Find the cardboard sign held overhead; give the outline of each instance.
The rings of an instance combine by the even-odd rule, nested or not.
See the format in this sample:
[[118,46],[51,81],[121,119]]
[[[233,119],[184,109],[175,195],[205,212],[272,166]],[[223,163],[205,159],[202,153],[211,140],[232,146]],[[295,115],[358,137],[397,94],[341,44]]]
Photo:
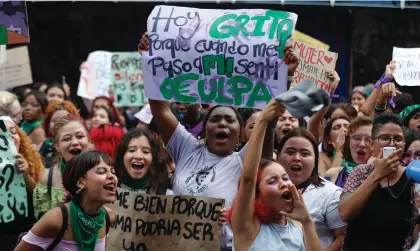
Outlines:
[[142,66],[141,54],[137,52],[116,52],[112,54],[112,83],[114,90],[114,94],[115,100],[114,105],[117,107],[143,106],[147,99],[144,94]]
[[313,81],[316,86],[320,89],[325,90],[329,93],[331,91],[330,84],[328,77],[328,72],[335,70],[336,63],[338,58],[338,53],[323,50],[319,48],[302,43],[296,40],[293,44],[294,50],[300,60],[300,63],[294,74],[295,79],[292,83],[292,86],[298,84],[304,79],[309,79]]
[[107,240],[107,250],[135,250],[160,251],[164,250],[179,251],[197,251],[220,250],[221,227],[218,222],[218,211],[224,207],[224,199],[217,199],[187,196],[158,196],[141,193],[131,192],[118,187],[115,203],[108,206],[115,212],[116,219],[110,230]]

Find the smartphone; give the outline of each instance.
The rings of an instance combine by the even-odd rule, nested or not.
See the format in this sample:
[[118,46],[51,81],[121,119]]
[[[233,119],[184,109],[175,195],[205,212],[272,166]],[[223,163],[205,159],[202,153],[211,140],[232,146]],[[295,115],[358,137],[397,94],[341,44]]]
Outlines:
[[384,147],[382,148],[383,150],[383,158],[385,158],[389,156],[392,152],[396,150],[396,148],[394,147]]

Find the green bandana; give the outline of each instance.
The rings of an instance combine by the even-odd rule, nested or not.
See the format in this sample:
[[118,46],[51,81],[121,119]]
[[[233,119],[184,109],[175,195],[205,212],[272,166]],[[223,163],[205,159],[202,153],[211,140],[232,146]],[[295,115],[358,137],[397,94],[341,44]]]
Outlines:
[[77,205],[70,201],[70,216],[72,227],[73,234],[79,246],[80,250],[87,251],[94,251],[96,245],[100,230],[103,227],[105,218],[105,209],[101,207],[99,215],[96,219],[93,219],[89,216]]
[[343,160],[342,159],[341,165],[344,169],[345,167],[346,175],[348,176],[354,169],[357,165],[358,164],[349,161]]
[[150,180],[149,176],[146,176],[140,179],[135,179],[131,178],[127,173],[124,178],[121,182],[120,187],[131,191],[137,191],[142,190],[148,192],[149,188]]
[[412,105],[405,108],[403,111],[399,113],[399,117],[403,120],[405,126],[408,126],[409,121],[414,114],[415,111],[420,109],[420,104],[415,104],[417,105]]
[[66,163],[64,159],[61,159],[60,164],[61,173],[64,173],[64,171],[66,167]]
[[28,135],[36,128],[40,125],[41,125],[42,121],[34,121],[32,122],[22,121],[20,125],[20,128]]

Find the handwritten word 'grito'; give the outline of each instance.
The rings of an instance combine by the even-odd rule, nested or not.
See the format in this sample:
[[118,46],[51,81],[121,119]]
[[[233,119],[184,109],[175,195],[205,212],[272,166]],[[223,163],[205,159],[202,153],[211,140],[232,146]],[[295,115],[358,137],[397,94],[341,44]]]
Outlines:
[[[225,77],[219,77],[219,79],[211,79],[207,81],[204,79],[200,79],[200,74],[188,73],[175,77],[174,79],[166,78],[161,85],[160,88],[162,95],[165,99],[170,100],[174,99],[180,102],[189,103],[197,103],[199,99],[204,103],[208,103],[215,102],[221,104],[250,107],[254,107],[256,102],[263,102],[268,103],[272,97],[271,92],[265,84],[261,82],[254,84],[252,80],[244,76],[234,76],[225,82]],[[191,84],[196,84],[197,86],[198,93],[190,93],[189,88]],[[206,87],[210,84],[210,91],[206,92]],[[225,95],[229,93],[231,97]]]
[[[240,34],[245,37],[262,37],[267,35],[263,29],[266,21],[271,22],[268,34],[268,39],[273,40],[275,35],[280,44],[275,48],[281,59],[284,55],[283,50],[286,44],[287,40],[291,35],[293,31],[293,22],[290,18],[290,14],[286,12],[283,12],[267,10],[264,15],[253,16],[251,17],[246,14],[236,15],[238,14],[227,14],[215,20],[210,27],[209,32],[210,37],[216,39],[226,39],[232,37],[238,37]],[[246,25],[251,21],[256,23],[252,31],[249,31]],[[233,20],[234,20],[236,24],[227,24]]]

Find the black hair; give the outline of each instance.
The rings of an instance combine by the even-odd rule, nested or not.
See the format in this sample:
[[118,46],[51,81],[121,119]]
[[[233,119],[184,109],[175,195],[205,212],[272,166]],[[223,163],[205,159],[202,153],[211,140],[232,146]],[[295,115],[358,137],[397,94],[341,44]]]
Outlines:
[[33,90],[39,91],[39,89],[41,86],[46,85],[48,86],[48,83],[44,81],[40,81],[35,83],[34,82],[32,89]]
[[62,84],[57,82],[55,83],[53,83],[49,85],[48,86],[45,91],[45,95],[47,95],[48,91],[53,88],[58,88],[62,90],[64,99],[66,100],[67,98],[65,90]]
[[338,109],[342,109],[350,119],[352,119],[356,118],[358,113],[357,111],[351,104],[347,103],[338,103],[330,105],[330,106],[327,112],[324,117],[324,119],[329,120],[330,120],[332,115],[334,111]]
[[339,116],[341,117],[336,117],[329,120],[324,128],[323,134],[322,145],[323,150],[329,157],[333,157],[332,153],[334,149],[332,145],[328,143],[328,140],[330,136],[330,131],[331,133],[333,123],[337,120],[342,119],[347,120],[350,124],[350,120],[349,117],[343,116]]
[[106,164],[110,166],[114,166],[114,162],[113,162],[112,158],[105,153],[101,151],[87,151],[81,153],[69,161],[62,175],[62,180],[63,186],[74,198],[78,198],[77,194],[77,190],[81,189],[77,185],[78,179],[85,176],[88,171],[98,165],[102,159]]
[[[314,167],[312,171],[311,175],[309,179],[314,186],[317,187],[323,186],[324,184],[323,180],[319,177],[318,168],[319,154],[317,142],[313,136],[310,132],[303,128],[296,128],[287,133],[280,141],[279,144],[279,149],[283,149],[284,146],[287,141],[292,138],[297,137],[302,137],[308,140],[311,144],[313,148],[315,156],[314,163]],[[277,158],[279,158],[282,152],[278,152]],[[297,185],[301,185],[299,184],[294,184]]]
[[28,98],[26,97],[32,96],[30,95],[34,96],[37,101],[40,105],[41,106],[42,114],[44,114],[46,109],[48,105],[48,102],[46,96],[43,92],[33,90],[27,94],[23,100],[24,101]]
[[414,105],[416,104],[411,95],[406,93],[403,93],[399,95],[396,95],[394,99],[395,107],[392,109],[394,113],[398,114],[399,113],[409,106]]
[[382,127],[386,124],[391,123],[397,125],[402,128],[403,128],[403,122],[401,118],[397,115],[393,113],[386,112],[379,115],[374,119],[373,124],[372,133],[372,137],[375,137],[376,135]]
[[114,125],[116,121],[116,119],[113,113],[112,113],[110,109],[109,109],[105,106],[100,106],[99,109],[102,109],[106,111],[107,115],[111,125]]
[[161,144],[159,140],[147,129],[139,128],[134,128],[129,131],[123,138],[117,147],[115,155],[115,160],[116,174],[119,179],[119,182],[123,182],[129,175],[125,167],[124,162],[124,156],[126,153],[129,144],[132,139],[142,137],[140,136],[145,136],[148,140],[151,147],[152,158],[151,168],[148,175],[149,175],[151,182],[151,187],[156,189],[159,193],[160,190],[164,194],[166,193],[166,189],[169,185],[168,171],[165,160],[161,156]]
[[404,136],[406,144],[405,145],[404,151],[407,151],[411,144],[415,141],[416,141],[420,140],[420,132],[416,130],[410,128],[404,127]]
[[225,107],[229,108],[233,110],[236,116],[241,128],[244,126],[244,122],[242,118],[240,113],[233,107],[227,106],[218,105],[214,106],[209,110],[204,119],[203,126],[204,124],[204,129],[203,127],[204,132],[203,134],[205,137],[205,133],[207,126],[208,121],[213,111],[217,108],[221,107]]

